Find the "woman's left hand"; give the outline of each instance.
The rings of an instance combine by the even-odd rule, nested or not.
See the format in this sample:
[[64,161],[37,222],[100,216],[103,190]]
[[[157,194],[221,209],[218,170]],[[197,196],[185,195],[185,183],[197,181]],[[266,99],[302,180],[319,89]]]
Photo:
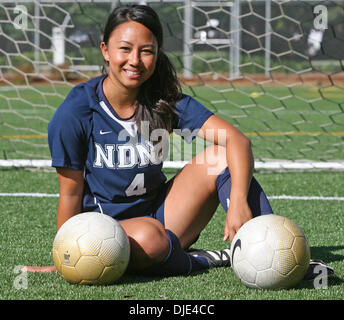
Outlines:
[[252,214],[249,206],[246,200],[244,201],[230,201],[228,211],[226,216],[224,232],[224,241],[228,240],[232,241],[236,233],[240,228],[241,226],[252,218]]

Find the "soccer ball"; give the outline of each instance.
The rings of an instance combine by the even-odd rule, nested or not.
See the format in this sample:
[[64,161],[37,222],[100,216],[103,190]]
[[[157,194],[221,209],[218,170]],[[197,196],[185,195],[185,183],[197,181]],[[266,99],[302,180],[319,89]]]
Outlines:
[[239,229],[234,238],[231,245],[231,264],[235,274],[241,281],[245,285],[250,288],[265,289],[285,289],[294,287],[301,281],[308,269],[310,260],[310,248],[303,232],[295,223],[284,217],[273,214],[259,216],[252,219],[247,222]]
[[114,219],[107,215],[96,212],[87,212],[75,215],[66,221],[59,229],[54,239],[52,253],[55,266],[64,279],[73,284],[104,285],[113,283],[120,278],[125,271],[129,262],[130,248],[128,237],[119,223]]

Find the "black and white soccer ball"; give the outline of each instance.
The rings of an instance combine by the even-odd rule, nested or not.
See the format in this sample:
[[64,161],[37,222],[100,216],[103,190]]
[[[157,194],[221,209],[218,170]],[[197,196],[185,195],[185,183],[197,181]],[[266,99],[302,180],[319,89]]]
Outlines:
[[259,216],[252,219],[245,223],[237,232],[231,244],[231,265],[235,274],[241,281],[246,286],[250,288],[265,289],[285,289],[295,287],[302,279],[306,273],[309,266],[310,258],[310,249],[306,238],[302,230],[292,221],[285,217],[273,214]]

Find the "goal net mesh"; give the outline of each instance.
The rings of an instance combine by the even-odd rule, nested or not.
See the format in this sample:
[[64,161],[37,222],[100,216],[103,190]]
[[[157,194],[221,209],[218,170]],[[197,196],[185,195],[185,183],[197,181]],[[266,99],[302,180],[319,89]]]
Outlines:
[[[161,17],[165,34],[164,49],[172,61],[178,73],[185,93],[189,94],[220,116],[234,125],[251,139],[255,159],[262,162],[291,161],[307,161],[335,163],[344,161],[344,1],[215,1],[161,1],[146,1]],[[108,14],[117,4],[125,4],[125,1],[63,1],[8,1],[0,0],[0,160],[27,159],[50,159],[47,138],[47,126],[54,112],[74,85],[101,74],[103,60],[99,47],[105,22]],[[170,161],[188,161],[198,145],[185,146],[178,137],[172,135]]]

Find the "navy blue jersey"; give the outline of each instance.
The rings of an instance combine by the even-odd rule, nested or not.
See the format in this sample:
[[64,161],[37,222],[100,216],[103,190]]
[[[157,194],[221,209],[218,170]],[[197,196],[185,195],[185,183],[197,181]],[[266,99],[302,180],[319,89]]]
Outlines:
[[[122,219],[145,215],[149,213],[166,179],[162,171],[162,158],[158,143],[154,144],[143,133],[143,129],[138,134],[137,126],[133,118],[125,119],[120,118],[108,102],[103,92],[102,85],[105,76],[101,76],[75,86],[55,113],[48,126],[48,137],[53,167],[63,167],[78,170],[84,170],[85,184],[85,190],[83,200],[83,211],[100,211],[118,219]],[[175,108],[177,116],[175,132],[180,133],[189,143],[194,136],[196,132],[213,113],[189,96],[183,95]],[[191,132],[188,136],[185,132]]]

